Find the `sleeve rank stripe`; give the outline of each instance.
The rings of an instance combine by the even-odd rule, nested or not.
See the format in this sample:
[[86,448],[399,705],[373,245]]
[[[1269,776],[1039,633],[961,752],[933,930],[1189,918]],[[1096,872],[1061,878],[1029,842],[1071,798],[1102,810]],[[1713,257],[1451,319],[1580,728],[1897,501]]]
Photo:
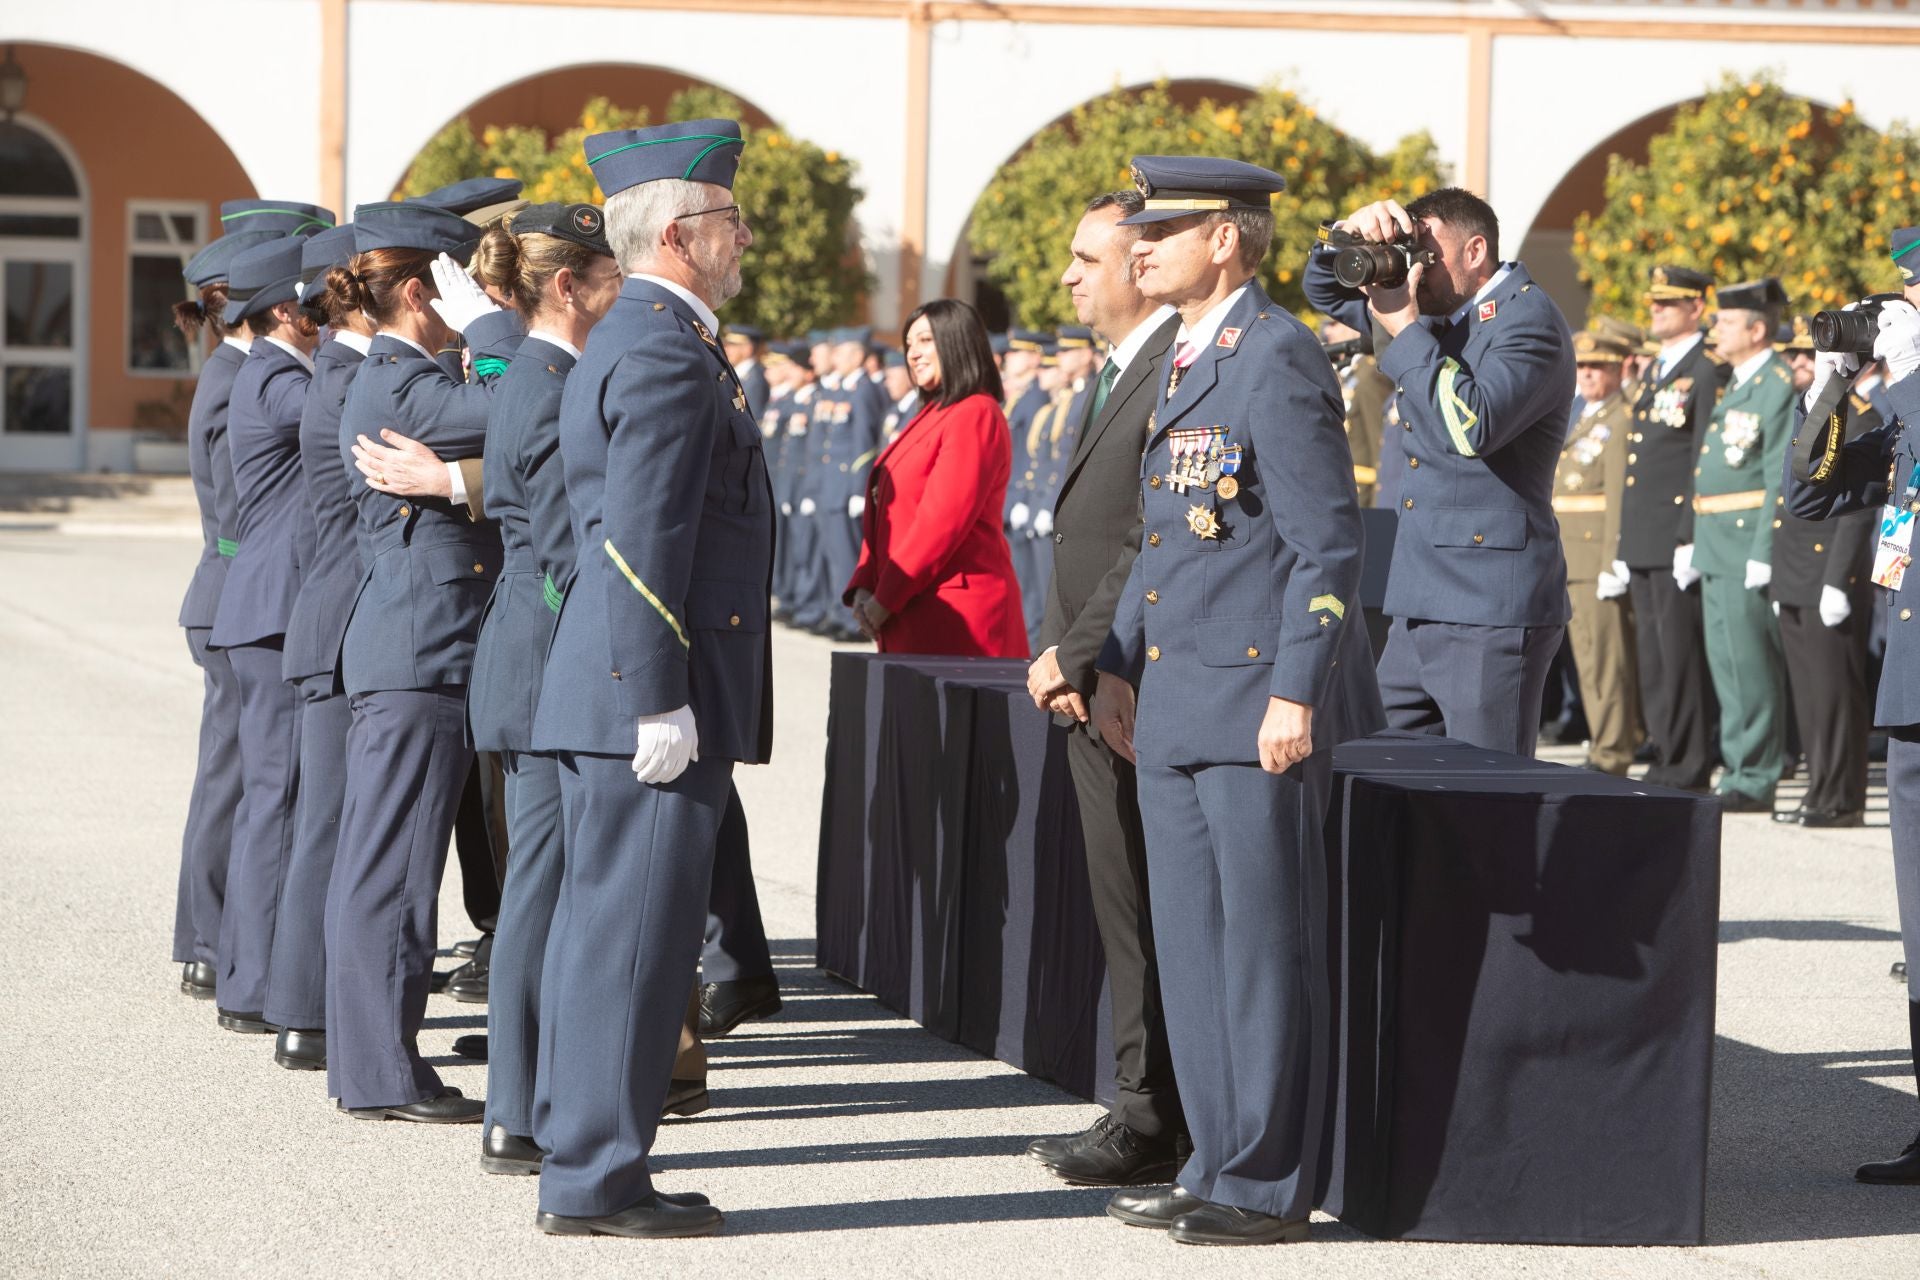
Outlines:
[[1457,452],[1468,459],[1477,455],[1466,434],[1478,423],[1477,417],[1459,396],[1456,387],[1460,366],[1455,359],[1449,357],[1445,360],[1438,379],[1439,406]]
[[613,562],[630,583],[669,625],[685,649],[691,647],[685,631],[680,623],[653,592],[639,579],[609,539],[604,541],[604,549]]
[[1336,597],[1329,594],[1314,597],[1309,604],[1309,612],[1315,612],[1325,610],[1332,613],[1336,618],[1344,620],[1345,609],[1343,603]]

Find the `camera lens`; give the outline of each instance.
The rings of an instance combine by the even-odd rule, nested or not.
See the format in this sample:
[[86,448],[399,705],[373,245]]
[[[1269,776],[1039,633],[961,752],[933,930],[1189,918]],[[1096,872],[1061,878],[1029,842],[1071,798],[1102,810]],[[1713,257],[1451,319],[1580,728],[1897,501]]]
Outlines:
[[1405,282],[1407,275],[1406,257],[1392,245],[1364,243],[1343,247],[1335,253],[1332,265],[1336,281],[1350,290],[1374,284],[1390,288]]
[[1815,349],[1824,352],[1842,352],[1865,356],[1872,354],[1878,331],[1875,315],[1863,310],[1849,311],[1820,311],[1812,317],[1809,328]]

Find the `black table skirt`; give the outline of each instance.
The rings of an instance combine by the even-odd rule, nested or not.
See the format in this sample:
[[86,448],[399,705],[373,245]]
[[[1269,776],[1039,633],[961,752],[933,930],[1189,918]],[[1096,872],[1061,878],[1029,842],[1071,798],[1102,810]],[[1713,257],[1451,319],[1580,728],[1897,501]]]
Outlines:
[[[1354,1227],[1377,1236],[1437,1240],[1694,1243],[1702,1239],[1718,888],[1719,809],[1710,800],[1426,737],[1385,735],[1339,748],[1328,824],[1330,977],[1334,1024],[1321,1204]],[[818,963],[938,1034],[1089,1097],[1110,1100],[1113,1065],[1103,959],[1092,918],[1078,812],[1065,760],[1065,734],[1026,699],[1023,662],[835,654],[817,894]]]

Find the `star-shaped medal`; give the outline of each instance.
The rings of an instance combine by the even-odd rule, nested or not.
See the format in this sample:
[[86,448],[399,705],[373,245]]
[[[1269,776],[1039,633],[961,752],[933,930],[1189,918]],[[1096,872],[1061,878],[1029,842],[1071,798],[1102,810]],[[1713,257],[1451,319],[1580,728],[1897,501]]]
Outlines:
[[1190,531],[1203,540],[1214,540],[1218,538],[1220,527],[1216,514],[1211,508],[1197,504],[1190,507],[1186,517]]

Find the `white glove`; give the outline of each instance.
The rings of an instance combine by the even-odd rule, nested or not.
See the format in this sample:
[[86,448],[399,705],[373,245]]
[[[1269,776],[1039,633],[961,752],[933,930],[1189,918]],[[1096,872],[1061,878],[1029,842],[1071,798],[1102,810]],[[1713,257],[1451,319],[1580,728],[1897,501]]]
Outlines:
[[857,519],[863,515],[865,504],[864,495],[854,495],[849,498],[847,509],[849,517]]
[[1747,560],[1744,585],[1746,590],[1754,590],[1767,587],[1771,581],[1771,563]]
[[1033,528],[1036,533],[1042,536],[1050,535],[1053,528],[1053,521],[1051,511],[1043,508],[1033,516]]
[[1599,600],[1611,600],[1625,595],[1628,590],[1627,580],[1611,571],[1603,570],[1597,576],[1596,595]]
[[1024,503],[1017,503],[1010,509],[1009,523],[1012,528],[1018,529],[1026,526],[1031,514],[1028,506]]
[[803,516],[811,516],[815,513],[816,505],[813,498],[802,498],[799,508],[799,513]]
[[1772,612],[1777,619],[1781,613],[1781,602],[1775,599],[1771,604]]
[[664,785],[678,779],[690,762],[698,759],[698,737],[696,724],[689,705],[665,714],[639,717],[637,724],[637,748],[633,763],[634,772],[640,783]]
[[792,503],[784,501],[781,505],[781,512],[783,516],[791,516],[793,513]]
[[431,265],[432,278],[440,296],[429,303],[444,323],[457,332],[463,333],[472,322],[482,316],[501,310],[468,273],[443,252],[439,254]]
[[1684,591],[1690,588],[1700,580],[1701,574],[1692,567],[1693,545],[1688,544],[1677,548],[1674,552],[1672,574],[1675,581],[1680,590]]
[[1896,383],[1920,369],[1920,310],[1903,300],[1884,303],[1879,319],[1880,332],[1874,348],[1875,357],[1887,363],[1889,385]]
[[1623,583],[1630,583],[1630,570],[1625,561],[1617,559],[1611,562],[1610,569],[1613,576]]
[[1837,627],[1847,619],[1852,613],[1851,603],[1845,592],[1831,585],[1823,585],[1818,610],[1822,623],[1829,628]]

